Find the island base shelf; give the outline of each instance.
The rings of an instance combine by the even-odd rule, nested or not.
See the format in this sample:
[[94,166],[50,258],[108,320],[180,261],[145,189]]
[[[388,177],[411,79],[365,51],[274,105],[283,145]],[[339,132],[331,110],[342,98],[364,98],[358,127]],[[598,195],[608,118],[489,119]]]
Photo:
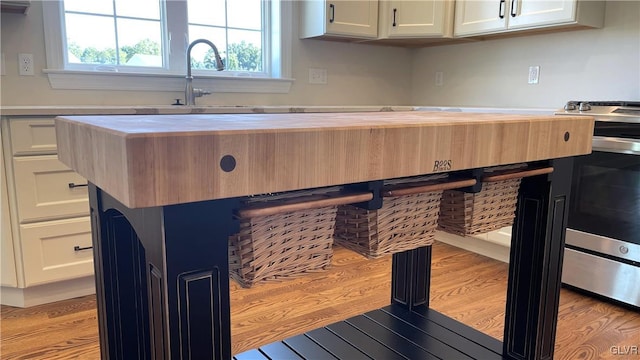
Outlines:
[[415,309],[411,311],[399,304],[394,304],[292,337],[237,354],[233,358],[234,360],[303,359],[437,359],[477,359],[488,360],[509,359],[503,354],[503,346],[502,342],[436,311],[432,309]]

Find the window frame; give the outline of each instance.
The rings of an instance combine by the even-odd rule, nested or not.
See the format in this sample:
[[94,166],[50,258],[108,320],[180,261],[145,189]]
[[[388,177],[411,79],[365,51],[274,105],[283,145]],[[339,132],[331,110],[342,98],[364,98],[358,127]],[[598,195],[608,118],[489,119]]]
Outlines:
[[[52,89],[159,91],[169,92],[184,91],[186,71],[186,56],[177,51],[172,52],[168,51],[169,60],[173,65],[172,69],[163,68],[156,71],[150,68],[134,69],[138,71],[114,71],[116,67],[104,66],[96,66],[95,70],[79,69],[65,69],[65,40],[62,36],[63,16],[61,0],[42,2],[47,66],[43,71],[48,77]],[[265,62],[264,66],[270,66],[270,72],[254,74],[247,72],[220,73],[193,69],[194,86],[220,93],[288,93],[292,84],[291,73],[291,59],[293,6],[291,1],[281,0],[271,0],[266,2],[271,12],[270,21],[265,22],[265,26],[269,26],[270,36],[264,46],[271,46],[270,56]],[[174,35],[170,40],[170,48],[184,48],[178,41],[187,42]],[[167,1],[167,11],[176,11],[176,0]]]

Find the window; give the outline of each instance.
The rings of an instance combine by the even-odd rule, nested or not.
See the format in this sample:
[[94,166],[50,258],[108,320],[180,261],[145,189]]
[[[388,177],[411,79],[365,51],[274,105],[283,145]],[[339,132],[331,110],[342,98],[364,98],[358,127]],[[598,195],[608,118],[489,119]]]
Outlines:
[[81,0],[64,0],[62,4],[63,8],[63,43],[66,48],[66,55],[65,68],[71,68],[91,70],[93,66],[99,65],[106,66],[126,66],[161,68],[168,62],[163,62],[163,49],[167,47],[163,34],[163,20],[161,16],[161,3],[156,0],[138,0],[134,1],[116,0],[85,1]]
[[[265,2],[258,0],[245,0],[241,1],[235,0],[189,0],[188,5],[188,32],[190,41],[201,38],[209,39],[222,47],[223,59],[227,69],[237,71],[262,72],[264,60],[262,55],[263,43],[268,42],[264,35],[262,30],[269,16],[263,16],[262,8]],[[213,55],[211,49],[206,49],[206,52],[201,50],[198,55],[193,57],[199,62],[193,65],[199,68],[214,68],[214,61],[210,61]]]
[[213,92],[288,92],[291,82],[289,76],[291,5],[289,1],[263,0],[62,0],[43,2],[47,51],[47,73],[53,88],[82,89],[156,90],[179,91],[184,84],[186,70],[187,46],[194,40],[202,38],[212,41],[225,64],[225,71],[215,71],[214,51],[206,44],[196,44],[191,51],[192,72],[198,81],[211,83]]

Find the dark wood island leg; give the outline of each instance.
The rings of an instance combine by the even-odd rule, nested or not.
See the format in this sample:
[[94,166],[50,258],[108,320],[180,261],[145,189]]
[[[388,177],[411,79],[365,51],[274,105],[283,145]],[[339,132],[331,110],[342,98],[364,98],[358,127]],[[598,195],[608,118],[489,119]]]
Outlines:
[[230,311],[228,267],[228,238],[237,225],[232,216],[233,209],[237,208],[237,200],[230,199],[130,210],[92,184],[89,189],[92,220],[101,351],[102,359],[231,359]]
[[[571,181],[572,158],[551,160],[549,164],[555,168],[552,174],[524,178],[521,185],[512,238],[504,338],[502,350],[498,349],[497,342],[450,320],[441,323],[467,338],[507,358],[520,359],[553,359],[561,278],[561,274]],[[431,321],[443,317],[429,308],[429,296],[431,257],[431,246],[393,254],[392,277],[392,304],[399,305],[411,312],[421,315]],[[484,358],[481,352],[467,352],[472,358]]]
[[512,236],[504,336],[504,354],[516,359],[552,359],[554,350],[561,278],[562,265],[571,181],[573,158],[564,158],[550,161],[555,171],[551,174],[522,179]]
[[431,272],[432,246],[426,246],[411,250],[393,254],[392,267],[392,282],[391,291],[392,303],[404,305],[408,310],[412,311],[419,308],[426,309],[429,307],[429,296]]

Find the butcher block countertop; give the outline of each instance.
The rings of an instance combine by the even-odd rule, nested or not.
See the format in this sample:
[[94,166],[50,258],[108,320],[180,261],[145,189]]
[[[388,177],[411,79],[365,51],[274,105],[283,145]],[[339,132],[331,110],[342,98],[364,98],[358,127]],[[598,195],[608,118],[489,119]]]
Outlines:
[[56,118],[56,133],[60,160],[130,208],[151,207],[213,199],[293,190],[467,169],[564,157],[590,153],[594,122],[592,118],[583,116],[556,116],[472,113],[422,112],[401,112],[163,115],[63,116]]

